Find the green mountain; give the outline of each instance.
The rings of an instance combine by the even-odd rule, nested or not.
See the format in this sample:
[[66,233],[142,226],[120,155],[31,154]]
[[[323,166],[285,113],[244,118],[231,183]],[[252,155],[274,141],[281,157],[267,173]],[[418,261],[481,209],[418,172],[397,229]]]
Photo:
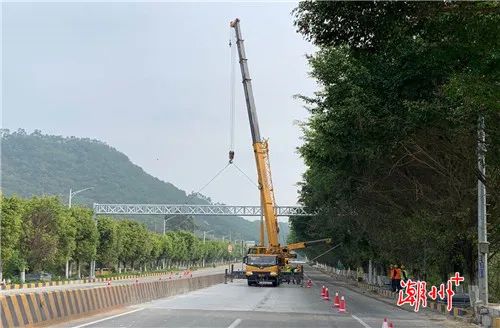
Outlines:
[[[101,141],[85,138],[68,137],[45,135],[37,130],[30,134],[21,129],[15,132],[1,130],[1,190],[6,195],[16,194],[23,197],[31,197],[37,195],[57,195],[63,202],[67,202],[69,187],[75,190],[90,187],[94,188],[81,193],[73,198],[73,203],[91,206],[94,203],[149,203],[188,204],[210,204],[210,199],[201,195],[188,195],[182,190],[147,173],[140,167],[132,163],[127,156]],[[249,221],[239,217],[197,217],[190,218],[181,217],[167,221],[167,229],[188,229],[201,234],[205,231],[214,230],[210,233],[220,237],[230,235],[234,239],[258,240],[258,222]],[[130,218],[145,222],[151,230],[162,231],[163,227],[162,216],[138,216]],[[282,223],[280,227],[283,238],[288,234],[288,224]]]

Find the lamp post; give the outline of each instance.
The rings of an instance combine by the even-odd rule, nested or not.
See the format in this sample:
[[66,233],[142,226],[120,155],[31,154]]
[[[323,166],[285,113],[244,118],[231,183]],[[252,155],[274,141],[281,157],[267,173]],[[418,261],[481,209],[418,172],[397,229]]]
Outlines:
[[71,208],[72,204],[72,197],[77,194],[94,188],[95,187],[89,187],[76,191],[72,191],[72,189],[69,190],[68,208]]
[[215,230],[210,230],[208,231],[203,231],[203,244],[205,244],[206,234]]
[[[73,196],[77,194],[94,188],[95,187],[89,187],[80,190],[74,191],[70,188],[69,192],[68,203],[68,208],[71,208],[72,204],[72,200]],[[65,275],[66,279],[69,279],[70,274],[69,269],[69,259],[67,259],[66,262],[65,271]],[[92,267],[92,264],[91,265]]]
[[178,216],[176,215],[173,216],[167,219],[164,219],[163,231],[163,235],[167,234],[166,233],[166,222],[167,222],[172,219]]
[[[203,245],[205,245],[206,237],[206,233],[208,233],[213,231],[215,230],[210,230],[208,231],[203,231]],[[202,263],[202,267],[205,267],[205,255],[203,255]]]

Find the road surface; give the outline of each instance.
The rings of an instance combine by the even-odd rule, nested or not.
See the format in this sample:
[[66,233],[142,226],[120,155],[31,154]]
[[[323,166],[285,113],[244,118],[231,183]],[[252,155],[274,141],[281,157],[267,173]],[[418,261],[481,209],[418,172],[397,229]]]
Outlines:
[[[31,293],[73,289],[85,289],[103,286],[107,286],[107,282],[95,282],[91,283],[70,284],[54,286],[36,287],[16,289],[8,289],[0,291],[0,295],[10,295],[22,293]],[[224,273],[224,271],[229,265],[225,265],[223,266],[219,266],[215,268],[205,268],[193,271],[192,272],[192,276],[194,277],[219,273]],[[169,279],[170,274],[167,274],[159,276],[138,277],[139,282],[154,281],[161,279]],[[131,279],[115,280],[110,281],[112,285],[126,285],[135,283],[136,278],[129,278]],[[187,279],[188,276],[182,278],[182,270],[177,277],[174,272],[171,279]],[[235,271],[237,266],[235,265]]]
[[[115,312],[66,323],[57,327],[220,327],[224,328],[277,327],[345,327],[380,328],[385,316],[398,327],[473,327],[467,324],[447,319],[440,315],[434,314],[415,313],[400,309],[375,299],[344,288],[343,284],[313,269],[309,269],[305,272],[316,284],[311,288],[303,288],[293,285],[282,285],[278,288],[268,287],[248,287],[245,281],[237,280],[232,283],[217,285],[185,294],[128,307]],[[332,308],[332,303],[320,299],[320,287],[324,283],[331,290],[338,290],[347,300],[347,313],[343,314]]]

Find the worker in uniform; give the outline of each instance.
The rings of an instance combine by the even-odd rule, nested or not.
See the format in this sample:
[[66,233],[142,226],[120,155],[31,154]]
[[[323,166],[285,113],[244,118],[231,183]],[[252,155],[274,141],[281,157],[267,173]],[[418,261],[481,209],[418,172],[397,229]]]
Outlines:
[[301,284],[302,282],[303,275],[302,277],[303,268],[301,264],[297,265],[295,273],[296,273],[297,278],[296,282],[297,284]]
[[295,278],[296,267],[294,266],[292,266],[291,269],[291,273],[292,283],[294,284],[296,283]]
[[289,263],[288,262],[287,260],[285,267],[284,268],[284,269],[286,280],[288,284],[290,283],[291,267]]
[[408,279],[408,274],[406,270],[404,265],[401,265],[401,279],[406,282]]
[[398,292],[402,289],[401,284],[400,286],[401,278],[401,268],[400,270],[396,264],[394,267],[393,273],[394,271],[395,291]]
[[391,291],[395,292],[396,291],[395,278],[394,265],[391,264],[389,268],[389,271],[388,276],[390,280],[391,284]]

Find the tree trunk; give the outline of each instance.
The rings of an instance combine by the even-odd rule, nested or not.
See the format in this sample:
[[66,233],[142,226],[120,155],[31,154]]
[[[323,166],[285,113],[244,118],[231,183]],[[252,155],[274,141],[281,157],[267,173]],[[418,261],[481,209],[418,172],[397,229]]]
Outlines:
[[25,282],[25,268],[23,267],[20,271],[20,279],[22,284],[26,283]]
[[66,260],[65,271],[65,278],[68,279],[69,279],[69,259]]
[[78,279],[81,279],[81,263],[79,259],[77,259],[77,271]]

